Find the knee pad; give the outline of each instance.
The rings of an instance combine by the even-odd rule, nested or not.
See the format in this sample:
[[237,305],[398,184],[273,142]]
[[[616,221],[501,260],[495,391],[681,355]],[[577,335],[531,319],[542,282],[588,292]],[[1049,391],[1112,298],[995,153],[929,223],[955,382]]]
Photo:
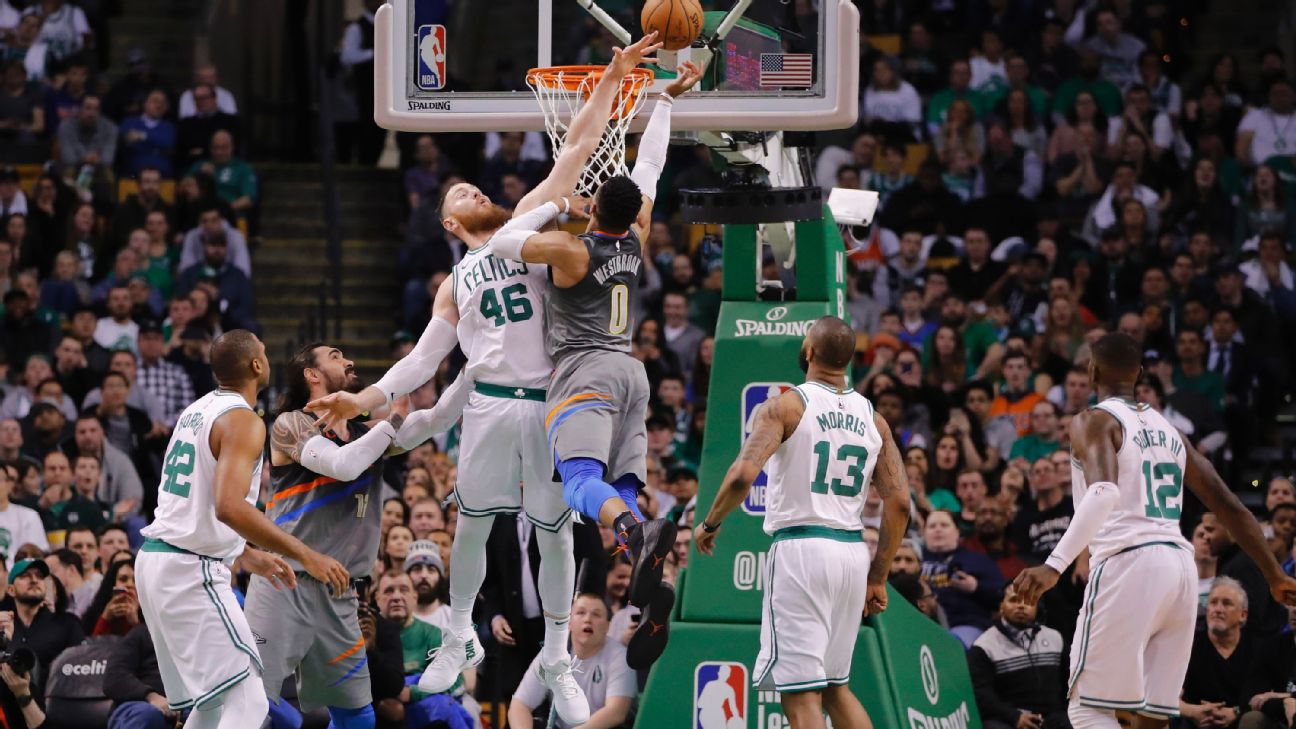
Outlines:
[[614,488],[602,480],[606,466],[599,461],[591,458],[573,458],[556,461],[556,469],[562,478],[563,484],[564,499],[570,507],[583,514],[597,520],[602,505],[610,498],[615,498],[619,495]]
[[374,710],[372,705],[368,705],[359,708],[349,709],[329,706],[328,710],[331,720],[329,729],[374,729],[376,722]]

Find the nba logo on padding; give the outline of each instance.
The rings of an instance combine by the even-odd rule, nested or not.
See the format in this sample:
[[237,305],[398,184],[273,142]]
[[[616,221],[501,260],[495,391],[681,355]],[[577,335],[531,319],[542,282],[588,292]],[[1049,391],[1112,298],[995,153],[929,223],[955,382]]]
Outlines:
[[[742,411],[743,423],[741,437],[742,443],[752,433],[755,411],[768,400],[775,398],[793,388],[792,384],[784,382],[758,382],[746,385],[742,392]],[[768,479],[763,469],[753,482],[752,488],[742,504],[742,510],[751,515],[763,515],[765,511],[765,486]]]
[[745,664],[734,662],[702,662],[696,667],[692,729],[746,729],[748,673]]
[[419,89],[429,91],[443,89],[446,81],[446,29],[444,25],[420,25],[418,29],[417,65],[416,84]]

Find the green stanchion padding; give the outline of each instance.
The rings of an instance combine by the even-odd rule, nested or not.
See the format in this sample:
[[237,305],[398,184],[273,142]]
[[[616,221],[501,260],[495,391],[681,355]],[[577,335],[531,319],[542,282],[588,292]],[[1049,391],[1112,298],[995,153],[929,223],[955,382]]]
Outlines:
[[896,715],[897,726],[909,729],[980,729],[981,725],[964,650],[962,643],[912,606],[894,590],[889,589],[889,605],[885,613],[869,619],[876,633]]
[[[827,302],[779,304],[725,301],[722,305],[715,343],[715,360],[708,397],[708,410],[695,519],[704,518],[730,464],[737,458],[754,409],[771,397],[778,395],[805,379],[797,364],[804,332],[818,318],[830,312]],[[745,503],[724,522],[714,557],[705,557],[693,551],[689,559],[692,587],[682,600],[684,621],[759,623],[766,555],[771,540],[762,530],[764,514],[764,478],[762,474]]]
[[[752,686],[755,662],[759,649],[759,625],[719,625],[682,622],[673,624],[670,644],[654,668],[641,697],[635,725],[637,729],[722,729],[786,727],[778,692],[761,691]],[[871,627],[862,626],[857,635],[853,658],[850,687],[869,713],[877,729],[903,729],[894,719],[898,714],[892,699],[877,635]]]

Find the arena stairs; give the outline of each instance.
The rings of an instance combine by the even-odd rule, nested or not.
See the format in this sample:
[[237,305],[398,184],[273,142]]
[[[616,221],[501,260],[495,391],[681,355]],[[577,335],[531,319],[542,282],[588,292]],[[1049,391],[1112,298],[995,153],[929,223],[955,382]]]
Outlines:
[[[287,355],[311,335],[308,323],[318,314],[320,288],[331,291],[321,182],[318,164],[261,164],[256,167],[262,183],[263,206],[260,244],[253,253],[253,283],[258,317],[272,362],[286,361]],[[372,383],[389,365],[389,341],[395,329],[393,314],[399,304],[400,292],[396,272],[396,255],[402,243],[399,230],[405,216],[399,172],[352,166],[337,167],[343,253],[342,336],[335,342],[355,363],[362,377]],[[331,325],[324,338],[334,342]]]

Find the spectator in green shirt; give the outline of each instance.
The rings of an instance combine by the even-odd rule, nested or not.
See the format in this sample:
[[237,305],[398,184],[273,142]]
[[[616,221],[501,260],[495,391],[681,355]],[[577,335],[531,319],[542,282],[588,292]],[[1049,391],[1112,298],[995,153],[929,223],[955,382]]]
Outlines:
[[1059,418],[1057,405],[1047,400],[1042,400],[1034,405],[1030,414],[1031,431],[1015,441],[1010,452],[1009,462],[1022,458],[1031,463],[1049,456],[1061,447],[1058,437],[1058,428]]
[[475,669],[466,670],[447,693],[433,695],[420,690],[416,684],[430,662],[430,656],[442,645],[442,632],[440,628],[415,618],[414,609],[416,594],[411,578],[402,570],[388,570],[378,578],[376,597],[380,615],[401,625],[401,640],[404,657],[403,666],[407,684],[400,697],[406,708],[407,727],[423,727],[436,722],[443,722],[452,729],[468,729],[473,726],[473,719],[457,698],[474,687],[476,675]]
[[1119,87],[1101,77],[1102,59],[1094,50],[1082,50],[1079,75],[1066,80],[1057,88],[1053,101],[1053,109],[1056,114],[1063,115],[1071,109],[1076,96],[1082,91],[1090,92],[1108,118],[1118,118],[1124,105]]
[[1205,364],[1206,346],[1201,334],[1195,329],[1186,328],[1181,330],[1176,339],[1176,351],[1180,364],[1174,369],[1173,384],[1176,389],[1197,392],[1203,396],[1217,413],[1222,411],[1225,392],[1223,378],[1216,372],[1206,369]]
[[248,163],[234,156],[234,141],[229,132],[222,130],[213,134],[211,145],[211,159],[195,162],[185,176],[192,176],[204,171],[215,181],[217,196],[229,203],[240,218],[246,218],[250,211],[256,204],[259,194],[255,172]]
[[992,108],[985,97],[977,91],[971,88],[972,71],[968,59],[957,59],[951,63],[949,71],[949,87],[936,92],[928,103],[925,120],[930,134],[934,136],[938,133],[945,120],[947,110],[952,102],[959,99],[965,99],[971,104],[978,119],[983,118]]

